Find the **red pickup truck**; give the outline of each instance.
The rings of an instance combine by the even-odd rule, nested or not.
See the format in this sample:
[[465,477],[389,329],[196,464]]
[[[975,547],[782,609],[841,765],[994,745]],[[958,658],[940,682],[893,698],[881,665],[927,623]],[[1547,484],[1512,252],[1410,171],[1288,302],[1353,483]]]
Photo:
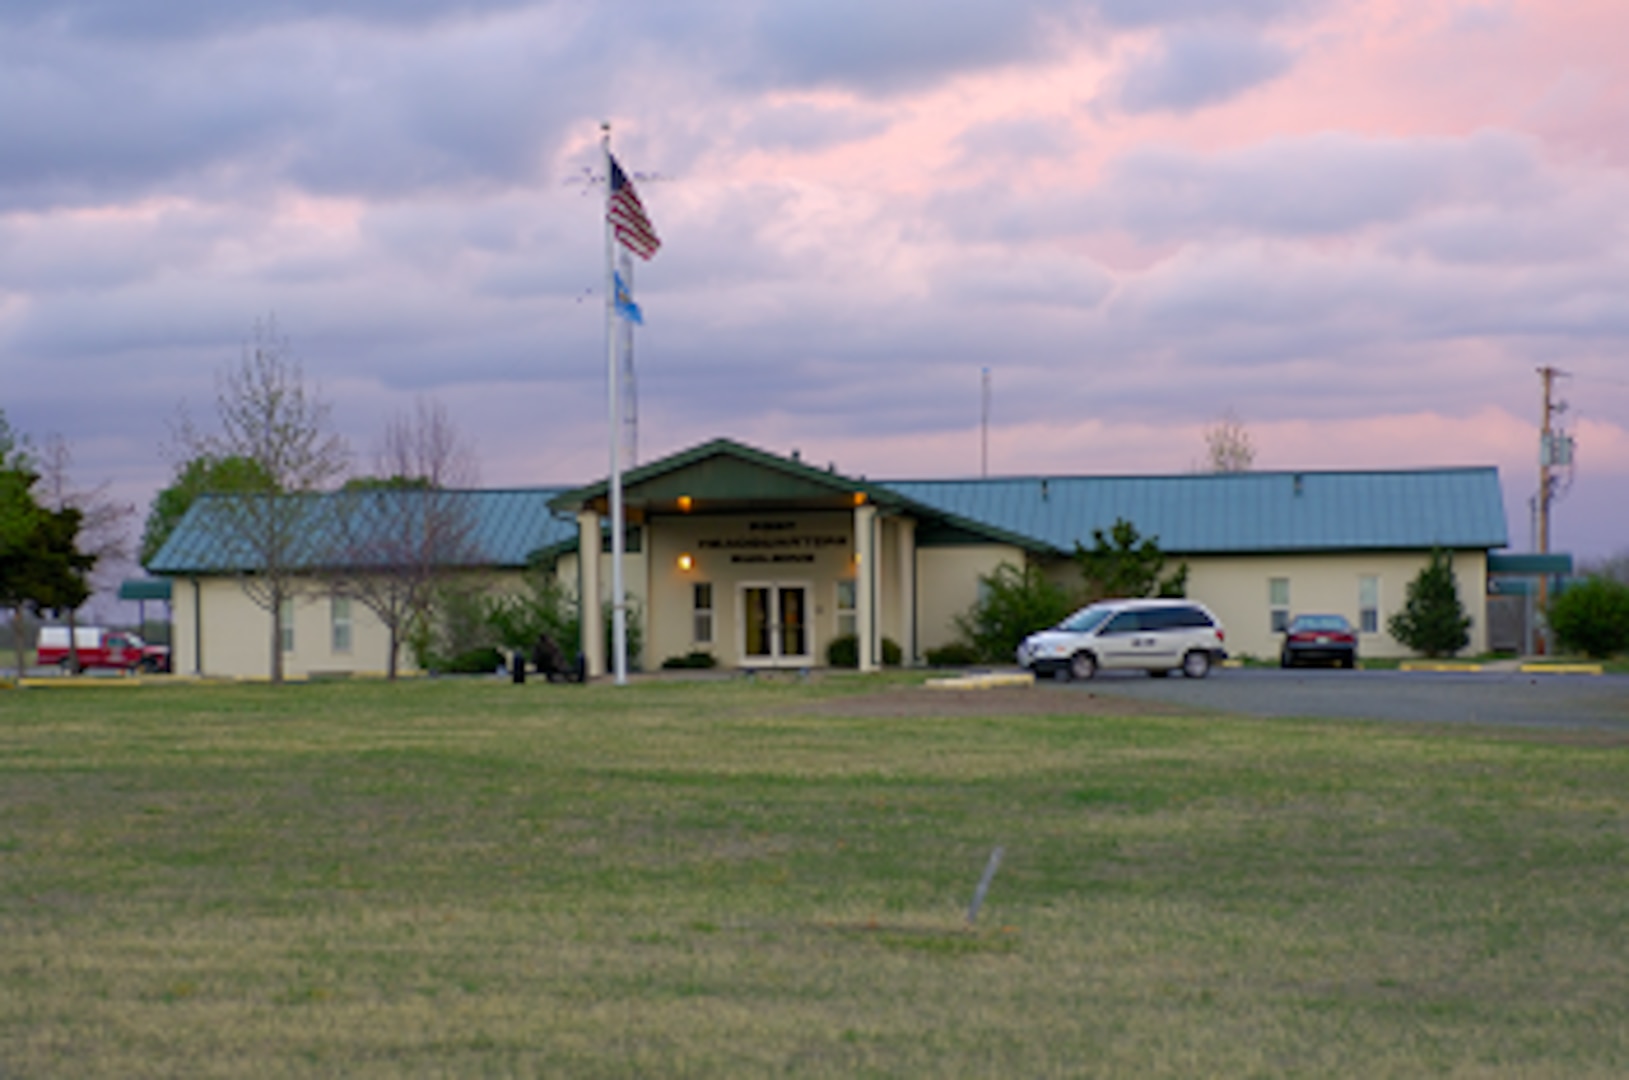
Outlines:
[[[74,630],[74,639],[80,671],[95,668],[110,668],[128,671],[165,672],[170,671],[170,650],[164,646],[148,645],[136,633],[97,627],[79,627]],[[73,661],[69,647],[69,628],[48,626],[40,628],[36,663],[41,666],[60,666],[68,671]]]

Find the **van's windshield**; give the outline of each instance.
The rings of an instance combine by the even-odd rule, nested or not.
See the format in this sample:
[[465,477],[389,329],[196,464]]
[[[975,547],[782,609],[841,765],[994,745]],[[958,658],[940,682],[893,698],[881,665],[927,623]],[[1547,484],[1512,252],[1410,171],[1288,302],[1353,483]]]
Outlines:
[[1090,606],[1075,613],[1059,624],[1057,629],[1078,633],[1087,633],[1097,628],[1113,614],[1113,608],[1100,606]]

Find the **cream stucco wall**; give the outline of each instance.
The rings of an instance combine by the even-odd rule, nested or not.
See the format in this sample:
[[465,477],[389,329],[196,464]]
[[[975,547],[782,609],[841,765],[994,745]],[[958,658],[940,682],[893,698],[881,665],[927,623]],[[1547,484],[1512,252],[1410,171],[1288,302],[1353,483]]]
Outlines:
[[[1209,606],[1225,624],[1229,653],[1271,660],[1278,656],[1283,636],[1271,631],[1270,578],[1289,579],[1289,613],[1332,613],[1344,615],[1355,626],[1359,626],[1359,580],[1366,575],[1379,579],[1379,619],[1377,632],[1360,634],[1359,656],[1400,657],[1412,655],[1410,650],[1392,638],[1386,628],[1390,616],[1404,607],[1407,586],[1429,562],[1429,552],[1380,552],[1212,557],[1191,558],[1187,594]],[[1481,551],[1457,551],[1453,560],[1460,600],[1472,620],[1467,654],[1477,654],[1486,650],[1486,554]]]
[[[272,621],[270,613],[255,604],[233,578],[175,579],[172,598],[173,626],[172,667],[177,674],[263,678],[269,676]],[[347,651],[334,649],[332,593],[310,584],[299,591],[293,602],[294,626],[293,649],[283,654],[285,676],[296,677],[334,673],[383,673],[387,668],[389,634],[375,615],[357,600],[350,600],[351,646]],[[403,672],[413,671],[412,655],[403,647],[397,668]],[[197,620],[201,611],[202,634]],[[202,664],[197,656],[201,645]]]
[[956,617],[965,614],[979,598],[979,577],[991,575],[1002,562],[1021,568],[1025,565],[1025,553],[1014,546],[992,544],[919,548],[917,555],[918,580],[917,597],[919,647],[923,651],[953,643],[961,638],[955,624]]
[[[821,512],[659,517],[645,526],[640,551],[625,556],[625,581],[643,628],[644,646],[637,669],[654,670],[666,658],[701,649],[712,652],[722,667],[742,664],[742,589],[750,583],[806,587],[807,652],[786,662],[824,664],[826,646],[838,634],[837,581],[855,577],[853,513]],[[1379,628],[1359,640],[1362,656],[1406,656],[1410,652],[1386,632],[1387,619],[1403,606],[1407,586],[1430,560],[1426,551],[1189,557],[1188,595],[1207,603],[1223,621],[1231,654],[1276,658],[1281,637],[1271,631],[1270,578],[1290,581],[1290,612],[1336,612],[1359,624],[1359,579],[1370,575],[1379,580]],[[910,623],[904,601],[914,600],[918,654],[960,638],[954,622],[978,599],[979,580],[1004,563],[1023,567],[1026,555],[1014,546],[995,544],[920,548],[908,559],[909,537],[896,518],[879,521],[879,633],[907,646]],[[173,579],[174,671],[181,673],[265,678],[269,669],[271,617],[251,601],[233,578]],[[295,602],[294,650],[284,655],[286,673],[294,677],[334,672],[374,673],[386,670],[387,634],[371,610],[352,600],[352,646],[348,653],[333,650],[331,595],[312,585]],[[1480,551],[1460,551],[1454,557],[1461,601],[1473,619],[1469,654],[1485,651],[1486,555]],[[703,580],[713,585],[713,641],[700,643],[694,636],[693,585]],[[1073,560],[1050,560],[1047,576],[1069,588],[1080,584]],[[575,553],[561,559],[555,571],[569,595],[575,593],[579,578]],[[494,572],[479,579],[492,591],[519,588],[519,572]],[[600,555],[601,600],[609,600],[610,555]],[[404,647],[399,670],[412,671],[412,657]],[[693,559],[688,571],[679,565],[684,553]],[[202,635],[195,618],[202,610]]]
[[[1172,558],[1166,565],[1167,575],[1185,560],[1189,567],[1186,596],[1202,601],[1223,621],[1229,654],[1271,660],[1279,655],[1283,635],[1272,632],[1271,578],[1284,578],[1290,583],[1288,613],[1341,613],[1356,627],[1360,627],[1360,578],[1374,576],[1379,584],[1378,628],[1374,633],[1360,633],[1359,656],[1406,657],[1413,653],[1389,635],[1386,622],[1405,604],[1407,587],[1429,562],[1429,552],[1300,553]],[[1485,651],[1486,552],[1476,550],[1455,552],[1454,565],[1460,600],[1472,620],[1466,655]],[[1049,560],[1042,569],[1049,580],[1071,591],[1082,588],[1078,564],[1072,559]]]
[[[807,587],[809,633],[803,658],[787,658],[788,663],[824,664],[826,647],[837,633],[837,580],[853,577],[853,514],[837,511],[799,513],[781,512],[659,517],[650,523],[645,535],[650,587],[644,592],[646,638],[645,667],[658,668],[664,659],[697,650],[712,652],[722,667],[740,666],[744,639],[742,589],[751,584]],[[697,641],[694,632],[694,584],[711,583],[713,594],[713,641]],[[690,569],[681,568],[680,557],[690,555]]]

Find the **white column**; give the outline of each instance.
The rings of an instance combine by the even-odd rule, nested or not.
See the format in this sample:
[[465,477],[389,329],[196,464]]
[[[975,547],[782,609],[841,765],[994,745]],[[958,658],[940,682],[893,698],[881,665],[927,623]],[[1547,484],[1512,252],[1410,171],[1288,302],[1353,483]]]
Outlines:
[[656,586],[652,573],[652,537],[649,518],[647,514],[641,518],[638,526],[641,539],[641,551],[637,561],[642,583],[636,596],[640,599],[643,636],[643,647],[640,671],[655,670],[660,662],[652,663],[652,658],[664,655],[657,651],[654,634],[656,623]]
[[858,669],[863,672],[877,670],[877,660],[875,647],[877,612],[878,562],[875,539],[876,529],[876,509],[868,503],[857,507],[854,512],[855,550],[857,559],[856,574],[856,629],[858,640]]
[[601,540],[600,517],[594,510],[585,510],[578,513],[579,545],[580,617],[583,655],[585,659],[586,673],[590,678],[605,675],[604,650],[604,634],[601,622],[601,595],[600,584]]
[[903,666],[914,666],[918,660],[916,627],[915,572],[915,519],[901,516],[896,518],[896,545],[899,607],[898,620]]

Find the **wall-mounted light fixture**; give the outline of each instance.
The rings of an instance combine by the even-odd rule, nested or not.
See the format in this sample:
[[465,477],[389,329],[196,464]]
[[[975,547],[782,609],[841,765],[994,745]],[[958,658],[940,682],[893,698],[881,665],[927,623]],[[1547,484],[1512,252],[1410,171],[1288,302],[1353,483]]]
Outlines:
[[853,506],[858,507],[862,506],[867,502],[867,497],[864,492],[858,491],[853,494]]
[[694,561],[693,557],[688,551],[679,555],[677,562],[678,567],[682,571],[688,572],[694,568]]
[[691,496],[687,495],[680,495],[677,499],[677,503],[678,507],[681,512],[688,513],[692,510],[693,504],[693,500]]

